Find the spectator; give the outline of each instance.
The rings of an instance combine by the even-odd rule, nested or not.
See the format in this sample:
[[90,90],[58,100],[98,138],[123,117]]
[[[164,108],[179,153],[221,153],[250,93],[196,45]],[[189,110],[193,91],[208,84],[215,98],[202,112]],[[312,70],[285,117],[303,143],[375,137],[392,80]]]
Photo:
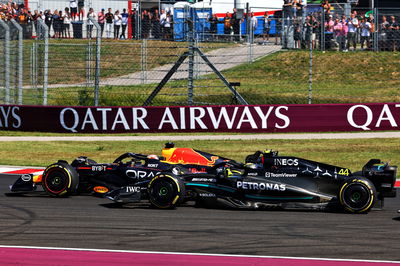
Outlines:
[[339,31],[338,35],[339,51],[345,52],[349,51],[347,49],[347,45],[346,40],[347,42],[348,27],[347,23],[346,16],[343,15],[342,18],[339,23],[341,25],[340,29],[341,27],[340,33]]
[[255,31],[258,25],[258,22],[257,17],[254,16],[254,12],[251,12],[250,18],[251,32],[251,43],[253,43],[254,39]]
[[333,16],[331,15],[329,15],[329,18],[327,22],[325,22],[325,49],[329,50],[330,48],[331,50],[332,45],[334,25],[335,23],[333,20]]
[[298,1],[296,0],[292,0],[291,5],[292,18],[296,19],[297,17],[297,9]]
[[263,39],[264,43],[267,41],[269,41],[270,23],[270,20],[268,14],[268,13],[266,10],[263,17],[263,23],[264,21],[263,28]]
[[389,44],[388,46],[388,33],[390,24],[387,20],[387,18],[386,16],[382,16],[382,21],[379,25],[379,29],[378,27],[379,33],[379,46],[382,51],[388,51],[390,46]]
[[122,17],[119,12],[119,10],[116,10],[115,14],[114,15],[114,39],[118,39],[119,35],[119,33],[122,23]]
[[34,12],[32,16],[34,29],[37,36],[38,32],[37,31],[37,23],[38,23],[37,21],[40,17],[41,19],[41,16],[38,11],[39,10],[34,10]]
[[75,21],[76,19],[77,14],[78,10],[78,5],[77,0],[70,0],[69,8],[70,8],[72,20]]
[[219,21],[217,16],[218,15],[214,13],[209,19],[208,22],[209,20],[210,26],[210,33],[213,35],[212,38],[215,39],[217,35],[217,29]]
[[61,24],[60,16],[58,10],[55,10],[52,17],[53,27],[54,33],[53,38],[60,38],[60,25],[61,27],[60,22]]
[[236,8],[234,8],[233,11],[233,13],[231,17],[231,23],[235,37],[235,41],[239,41],[240,39],[240,24],[241,20],[238,16]]
[[161,10],[160,20],[160,24],[162,35],[162,39],[166,39],[165,27],[167,16],[167,15],[164,9]]
[[281,35],[282,27],[282,19],[278,17],[277,19],[276,17],[276,22],[275,31],[276,29],[275,36],[275,45],[278,45],[278,41],[279,39],[279,44],[282,44],[282,33]]
[[168,11],[166,15],[166,21],[164,26],[165,28],[166,39],[168,40],[172,39],[172,24],[173,22],[172,17],[170,12]]
[[64,23],[63,28],[63,32],[62,36],[66,38],[71,38],[70,31],[71,15],[67,6],[65,9],[65,11],[63,17],[64,18],[63,23]]
[[324,1],[321,5],[324,11],[325,17],[325,21],[329,20],[329,16],[331,15],[331,6],[329,2],[329,0],[324,0]]
[[310,48],[310,44],[312,37],[313,27],[312,23],[313,23],[310,15],[308,15],[305,20],[304,25],[305,32],[305,36],[304,41],[305,39],[305,45],[308,49]]
[[98,13],[97,19],[98,17],[98,23],[101,29],[101,33],[100,37],[104,36],[103,35],[104,30],[105,18],[105,12],[104,14],[105,10],[104,9],[100,9],[102,10]]
[[141,18],[142,18],[142,38],[147,39],[149,38],[150,32],[150,27],[151,15],[147,10],[143,10]]
[[286,19],[292,19],[292,13],[291,9],[292,5],[292,1],[290,0],[284,0],[283,5],[282,12],[283,10],[283,18]]
[[366,47],[369,48],[370,46],[370,35],[371,23],[367,20],[364,18],[362,18],[361,21],[360,25],[361,31],[361,50],[364,50],[364,44],[366,41]]
[[156,9],[155,11],[154,9],[154,13],[151,17],[152,33],[152,34],[155,39],[160,39],[160,17],[158,9]]
[[301,47],[301,29],[300,24],[296,23],[294,25],[294,37],[293,35],[294,41],[294,48],[296,49],[300,49]]
[[126,37],[125,34],[128,23],[129,14],[127,13],[125,8],[124,8],[122,13],[121,15],[122,19],[121,24],[122,26],[120,39],[124,39],[125,41]]
[[106,30],[106,36],[107,38],[111,38],[112,27],[113,27],[114,16],[111,11],[112,11],[111,8],[108,8],[108,12],[105,14]]
[[94,25],[91,19],[94,20],[96,19],[96,15],[93,9],[94,8],[89,8],[89,11],[87,15],[87,38],[91,39],[92,37],[93,27]]
[[353,49],[355,52],[357,44],[357,40],[356,36],[357,30],[359,26],[359,23],[355,13],[353,12],[347,22],[348,27],[347,40],[347,50],[350,50],[350,46],[353,45]]
[[298,0],[297,3],[297,7],[296,5],[297,11],[297,17],[301,18],[303,15],[303,6],[304,8],[303,2],[302,0]]
[[49,36],[50,38],[51,25],[53,24],[52,20],[53,22],[53,15],[50,10],[46,10],[44,14],[45,18],[44,23],[45,21],[45,23],[48,28],[49,32]]
[[320,24],[317,19],[313,16],[311,16],[312,34],[311,32],[312,49],[315,49],[316,47],[317,38],[316,37],[319,32],[320,26]]
[[83,20],[84,16],[85,16],[84,1],[85,0],[78,0],[78,16],[80,21]]
[[[231,33],[231,20],[229,12],[226,12],[226,14],[224,18],[224,34],[226,35],[230,35]],[[228,38],[229,38],[229,36],[225,36]]]
[[131,20],[132,39],[134,39],[138,38],[137,33],[137,27],[136,27],[137,25],[138,17],[136,9],[132,9],[131,12],[130,16]]
[[396,20],[395,16],[392,16],[391,15],[388,30],[389,28],[388,34],[389,32],[388,38],[389,44],[390,42],[390,47],[392,51],[396,51],[397,49],[397,39],[399,38],[398,33],[399,29],[399,25]]

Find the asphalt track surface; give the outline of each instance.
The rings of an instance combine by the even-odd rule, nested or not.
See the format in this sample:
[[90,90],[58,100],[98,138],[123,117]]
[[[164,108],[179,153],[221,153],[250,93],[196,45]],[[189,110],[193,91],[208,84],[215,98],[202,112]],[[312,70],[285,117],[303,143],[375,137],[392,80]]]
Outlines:
[[400,205],[400,198],[391,198],[386,200],[384,210],[376,210],[364,215],[307,211],[245,211],[195,208],[191,206],[183,206],[173,210],[150,209],[147,205],[118,208],[106,199],[87,196],[75,196],[67,198],[53,198],[41,193],[31,196],[18,196],[8,197],[4,193],[8,192],[8,186],[15,180],[14,176],[0,175],[0,245],[124,250],[220,254],[235,254],[275,256],[354,259],[400,261],[400,214],[396,213]]

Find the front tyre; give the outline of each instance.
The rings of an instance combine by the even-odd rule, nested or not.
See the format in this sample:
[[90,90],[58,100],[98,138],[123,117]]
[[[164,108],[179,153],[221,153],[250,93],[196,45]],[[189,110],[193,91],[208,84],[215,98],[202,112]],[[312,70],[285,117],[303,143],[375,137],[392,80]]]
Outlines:
[[68,196],[75,192],[76,192],[79,182],[79,178],[78,174],[74,168],[65,162],[58,162],[51,165],[46,168],[43,174],[42,179],[42,186],[47,193],[53,196],[64,197]]
[[177,207],[182,200],[185,193],[185,188],[183,182],[178,178],[175,175],[167,173],[169,174],[160,174],[154,177],[150,182],[148,186],[148,190],[149,198],[151,205],[157,208],[163,209],[167,209]]
[[372,182],[367,179],[358,177],[356,178],[351,178],[345,181],[342,185],[339,192],[338,196],[341,204],[346,211],[354,213],[366,213],[374,206],[376,199],[376,190]]

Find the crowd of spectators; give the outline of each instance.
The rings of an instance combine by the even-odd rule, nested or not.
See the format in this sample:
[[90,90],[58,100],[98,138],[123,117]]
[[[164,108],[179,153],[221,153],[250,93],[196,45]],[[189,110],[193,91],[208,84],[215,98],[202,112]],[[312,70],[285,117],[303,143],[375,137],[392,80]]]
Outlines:
[[[298,17],[298,9],[296,17],[293,9],[284,8],[289,14],[283,14],[283,25],[285,25],[285,18],[287,19],[286,28],[281,30],[286,30],[286,34],[294,40],[294,48],[310,48],[311,45],[313,49],[336,50],[346,52],[359,49],[364,50],[370,50],[377,49],[383,51],[396,51],[400,50],[400,26],[395,16],[380,15],[377,22],[372,12],[362,12],[352,11],[349,16],[343,15],[343,12],[333,12],[331,5],[328,1],[323,1],[321,5],[322,7],[322,12],[306,13],[306,9],[303,17]],[[374,47],[374,40],[377,40],[376,47]],[[291,0],[285,0],[288,4]]]
[[172,14],[163,9],[159,13],[158,9],[144,10],[140,13],[135,9],[128,11],[126,9],[113,11],[110,7],[106,12],[104,8],[97,13],[90,7],[86,13],[84,6],[84,1],[78,0],[70,0],[70,5],[62,10],[50,10],[40,11],[36,10],[32,13],[22,4],[17,4],[10,1],[6,4],[0,4],[0,19],[5,20],[15,19],[24,28],[25,38],[31,38],[34,30],[37,34],[37,19],[43,20],[49,29],[53,38],[69,38],[73,37],[73,29],[72,24],[82,24],[86,25],[86,30],[87,38],[91,38],[95,35],[93,33],[94,27],[92,20],[97,21],[101,28],[101,37],[117,39],[127,39],[128,35],[127,31],[130,26],[132,38],[138,38],[172,39],[173,25],[173,19]]
[[[268,41],[271,34],[271,25],[274,24],[275,45],[280,40],[283,34],[292,39],[294,44],[293,48],[308,48],[329,50],[336,49],[345,52],[358,49],[373,49],[373,39],[377,40],[377,44],[380,50],[395,51],[400,50],[400,26],[395,16],[380,16],[376,22],[373,13],[360,14],[355,11],[351,12],[350,16],[346,16],[337,11],[333,12],[329,1],[325,0],[321,4],[322,12],[308,13],[301,0],[284,0],[281,17],[271,17],[266,11],[263,17],[256,18],[253,13],[239,15],[235,8],[232,13],[227,12],[222,20],[215,14],[208,19],[209,25],[209,35],[216,39],[226,39],[239,41],[242,22],[247,19],[254,32],[259,23],[263,25],[263,29],[260,35],[264,41]],[[116,39],[128,39],[128,32],[130,28],[131,37],[136,39],[149,38],[169,40],[173,38],[173,16],[169,11],[156,9],[137,11],[136,9],[128,10],[124,9],[120,10],[102,9],[98,12],[90,8],[85,13],[84,0],[70,0],[70,5],[62,10],[51,10],[40,11],[34,9],[33,13],[22,4],[17,4],[10,1],[5,4],[0,4],[0,19],[5,20],[15,19],[23,27],[25,38],[31,38],[33,32],[37,32],[37,22],[40,18],[50,29],[51,37],[58,38],[69,38],[74,37],[72,24],[86,25],[86,38],[94,38],[94,27],[92,20],[97,21],[100,25],[102,37]],[[223,35],[217,33],[218,24],[223,24]]]

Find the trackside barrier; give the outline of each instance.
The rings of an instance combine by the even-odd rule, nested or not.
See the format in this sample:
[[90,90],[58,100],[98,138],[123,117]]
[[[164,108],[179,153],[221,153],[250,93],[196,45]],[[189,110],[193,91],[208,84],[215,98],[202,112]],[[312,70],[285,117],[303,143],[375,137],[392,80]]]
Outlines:
[[248,132],[252,133],[271,132],[275,133],[288,132],[321,132],[344,131],[367,131],[400,130],[400,103],[372,103],[366,104],[274,105],[246,105],[168,107],[59,107],[8,105],[0,105],[1,130],[79,133],[111,133],[164,132]]
[[17,103],[22,105],[23,97],[23,28],[13,19],[10,20],[13,25],[18,31],[18,78],[17,76],[18,82],[18,86],[17,84],[18,90],[18,99]]
[[4,30],[5,31],[4,36],[4,68],[5,66],[4,75],[4,85],[5,93],[4,100],[6,104],[10,104],[10,27],[2,20],[0,20],[0,25]]

